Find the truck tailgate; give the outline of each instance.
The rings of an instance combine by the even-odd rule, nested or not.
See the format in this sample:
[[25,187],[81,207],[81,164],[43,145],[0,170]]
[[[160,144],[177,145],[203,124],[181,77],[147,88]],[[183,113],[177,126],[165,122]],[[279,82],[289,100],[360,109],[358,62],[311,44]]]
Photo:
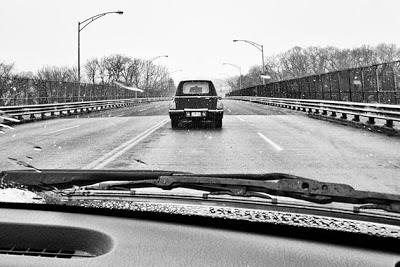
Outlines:
[[195,108],[199,108],[216,109],[217,105],[217,101],[218,97],[216,96],[191,96],[187,97],[183,96],[177,96],[175,97],[176,109]]

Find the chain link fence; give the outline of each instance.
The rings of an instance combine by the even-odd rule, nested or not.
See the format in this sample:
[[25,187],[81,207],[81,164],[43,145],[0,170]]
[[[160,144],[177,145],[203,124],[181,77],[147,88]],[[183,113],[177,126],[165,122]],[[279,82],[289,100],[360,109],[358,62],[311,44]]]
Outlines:
[[333,72],[287,80],[260,85],[230,92],[227,96],[255,96],[300,99],[311,99],[371,103],[400,104],[400,93],[398,85],[398,81],[400,81],[400,61],[396,61],[366,67],[354,68]]
[[[99,100],[121,99],[134,98],[136,93],[133,91],[121,88],[115,85],[109,85],[89,84],[81,83],[79,89],[79,83],[51,81],[46,80],[32,79],[14,77],[7,79],[0,79],[0,106],[28,105],[60,103],[71,102]],[[79,93],[80,88],[80,97],[78,97]]]

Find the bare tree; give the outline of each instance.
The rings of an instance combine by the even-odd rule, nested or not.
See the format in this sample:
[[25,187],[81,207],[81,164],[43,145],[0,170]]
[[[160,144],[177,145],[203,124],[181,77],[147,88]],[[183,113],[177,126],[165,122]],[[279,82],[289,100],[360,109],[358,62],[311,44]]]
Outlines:
[[395,44],[388,44],[382,43],[376,46],[376,52],[377,60],[381,63],[395,61],[400,59],[400,51]]
[[15,67],[14,63],[0,63],[0,105],[3,105],[11,99],[12,94],[10,86],[11,80],[13,75],[13,71]]
[[34,73],[30,71],[22,71],[24,72],[20,72],[15,75],[19,78],[34,79],[35,77]]
[[305,54],[304,50],[300,47],[295,47],[282,54],[280,61],[281,63],[284,68],[284,75],[286,76],[290,76],[290,78],[299,77],[304,76],[310,74],[310,69],[308,65],[307,55]]
[[94,84],[96,81],[99,69],[99,62],[97,58],[88,60],[84,66],[86,76],[89,81],[90,82]]
[[239,78],[238,76],[234,76],[232,77],[228,77],[230,78],[226,79],[226,82],[231,89],[231,91],[239,90]]
[[350,50],[350,58],[351,62],[350,67],[362,67],[370,65],[378,63],[377,62],[377,56],[375,50],[371,47],[367,46],[363,46]]
[[281,65],[279,56],[272,56],[265,59],[265,66],[266,74],[268,74],[271,78],[270,82],[273,82],[278,81],[282,79],[284,79],[282,71],[282,63]]
[[140,59],[131,59],[126,66],[122,74],[122,76],[126,84],[130,85],[134,85],[139,88],[141,88],[141,85],[144,79],[145,63],[146,62]]
[[11,78],[13,71],[15,67],[15,64],[13,63],[4,63],[0,62],[0,79],[7,79]]
[[107,81],[108,74],[107,70],[106,65],[107,64],[105,58],[103,57],[102,59],[97,61],[98,67],[98,74],[100,81],[100,83],[104,85]]
[[64,77],[66,77],[66,81],[69,82],[79,82],[78,75],[77,67],[73,66],[75,67],[66,67],[63,69],[64,73]]
[[104,66],[106,69],[108,76],[108,83],[112,83],[113,81],[117,81],[121,79],[122,78],[122,74],[124,73],[126,68],[128,67],[131,60],[130,58],[122,55],[116,54],[117,55],[112,55],[104,58]]
[[309,47],[304,50],[304,52],[306,57],[308,61],[308,68],[309,68],[308,72],[315,74],[325,73],[325,72],[329,71],[329,62],[328,64],[329,56],[327,50],[319,47]]
[[78,81],[77,68],[75,67],[68,67],[47,66],[43,67],[37,71],[37,75],[38,79],[45,80],[64,82],[76,82]]

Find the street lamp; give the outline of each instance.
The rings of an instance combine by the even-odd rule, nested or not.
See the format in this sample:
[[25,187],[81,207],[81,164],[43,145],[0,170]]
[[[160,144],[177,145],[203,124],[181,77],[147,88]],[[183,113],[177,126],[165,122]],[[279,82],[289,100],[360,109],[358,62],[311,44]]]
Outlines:
[[80,81],[81,77],[80,72],[80,32],[91,23],[96,20],[108,14],[112,14],[113,13],[121,15],[123,14],[123,11],[111,11],[109,12],[101,13],[91,17],[81,22],[78,22],[78,81],[79,85],[78,94],[78,100],[80,96]]
[[[261,51],[262,55],[262,67],[261,72],[262,70],[262,75],[266,74],[265,73],[265,71],[264,56],[263,45],[258,44],[252,41],[246,40],[233,40],[233,42],[245,42],[257,48],[257,49]],[[263,79],[263,84],[265,84],[264,80]]]
[[239,91],[242,87],[242,79],[241,75],[242,77],[241,71],[241,67],[237,65],[230,63],[225,63],[225,62],[221,64],[225,65],[229,65],[234,67],[238,69],[239,71]]

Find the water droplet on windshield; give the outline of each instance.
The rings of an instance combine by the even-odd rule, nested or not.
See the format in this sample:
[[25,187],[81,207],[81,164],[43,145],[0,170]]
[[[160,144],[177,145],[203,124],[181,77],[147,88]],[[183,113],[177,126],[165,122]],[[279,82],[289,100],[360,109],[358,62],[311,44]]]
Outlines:
[[142,160],[133,158],[133,160],[134,160],[139,163],[146,165],[148,164],[143,161]]
[[40,172],[42,171],[33,166],[28,163],[25,162],[14,158],[10,158],[10,157],[7,159],[21,166],[35,170],[36,172]]
[[35,146],[32,148],[36,151],[41,151],[42,149],[43,148],[39,146]]
[[8,157],[7,159],[10,161],[15,162],[17,161],[17,159]]

